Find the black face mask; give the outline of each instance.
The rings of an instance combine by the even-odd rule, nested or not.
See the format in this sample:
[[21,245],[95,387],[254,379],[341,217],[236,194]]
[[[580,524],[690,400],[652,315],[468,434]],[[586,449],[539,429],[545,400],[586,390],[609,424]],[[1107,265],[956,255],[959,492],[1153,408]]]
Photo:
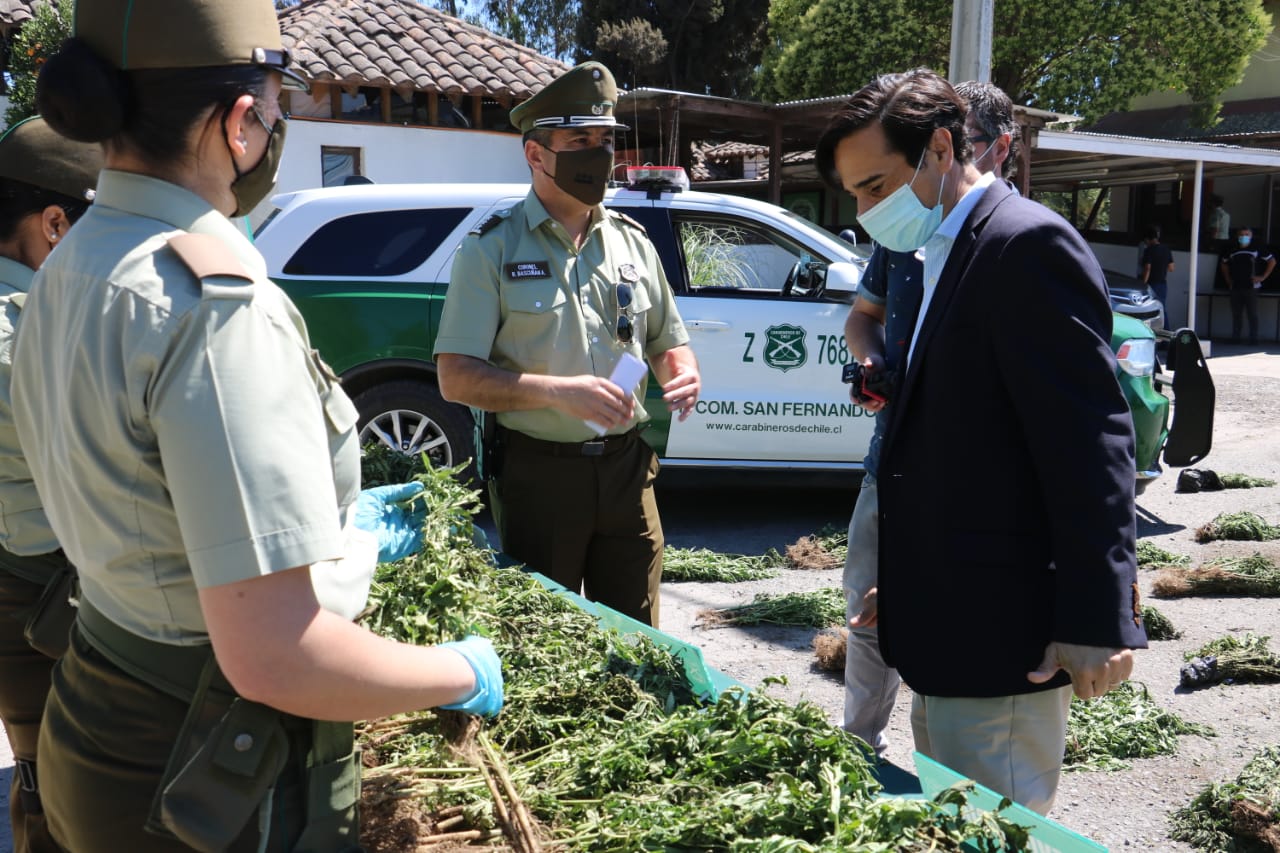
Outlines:
[[584,204],[595,206],[602,202],[614,164],[614,155],[612,147],[601,146],[586,149],[555,151],[557,174],[548,176],[553,178],[556,186]]
[[237,217],[246,215],[274,190],[283,151],[287,128],[287,124],[283,118],[278,119],[273,126],[268,127],[255,107],[253,113],[269,134],[268,146],[258,164],[242,173],[232,157],[232,164],[237,176],[230,187],[237,204],[232,216]]

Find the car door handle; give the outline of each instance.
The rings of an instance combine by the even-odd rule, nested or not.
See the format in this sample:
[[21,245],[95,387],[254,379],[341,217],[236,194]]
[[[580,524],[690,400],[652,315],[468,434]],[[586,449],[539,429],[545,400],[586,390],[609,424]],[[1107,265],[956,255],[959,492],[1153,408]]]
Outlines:
[[732,324],[724,321],[695,319],[693,320],[684,320],[686,327],[691,328],[710,331],[717,331],[732,328]]

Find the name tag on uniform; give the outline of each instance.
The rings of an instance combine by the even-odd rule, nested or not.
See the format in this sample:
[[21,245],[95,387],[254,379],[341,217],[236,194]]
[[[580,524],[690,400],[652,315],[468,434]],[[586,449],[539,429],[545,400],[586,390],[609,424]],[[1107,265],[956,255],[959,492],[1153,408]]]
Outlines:
[[515,280],[532,279],[545,279],[551,277],[548,263],[544,261],[535,261],[533,262],[515,262],[504,265],[504,271],[507,278]]

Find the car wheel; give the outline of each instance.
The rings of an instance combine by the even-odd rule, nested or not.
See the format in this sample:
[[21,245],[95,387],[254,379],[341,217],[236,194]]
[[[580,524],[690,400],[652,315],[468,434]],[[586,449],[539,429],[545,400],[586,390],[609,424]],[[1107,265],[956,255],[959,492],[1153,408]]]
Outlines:
[[446,401],[434,385],[425,382],[401,380],[378,385],[357,395],[354,402],[359,412],[360,443],[377,442],[404,454],[417,456],[425,452],[434,466],[453,467],[466,461],[467,466],[460,475],[464,483],[476,477],[473,459],[473,421],[465,408]]

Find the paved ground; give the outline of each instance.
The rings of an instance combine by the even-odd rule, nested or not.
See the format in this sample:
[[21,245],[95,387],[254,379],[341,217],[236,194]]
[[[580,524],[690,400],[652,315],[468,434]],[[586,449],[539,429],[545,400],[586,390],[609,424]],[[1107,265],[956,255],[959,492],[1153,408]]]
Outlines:
[[[1280,344],[1269,344],[1262,348],[1255,348],[1214,343],[1209,361],[1210,370],[1215,375],[1254,376],[1280,378]],[[12,853],[12,843],[8,818],[8,793],[13,771],[13,759],[6,740],[0,738],[0,816],[0,853]],[[806,515],[811,503],[803,490],[797,490],[784,501],[777,501],[779,505],[776,522],[783,525],[795,522],[797,534],[811,532],[813,528],[808,521],[796,521],[795,516]],[[716,501],[706,501],[704,492],[690,500],[679,502],[685,505],[681,512],[692,512],[696,506],[708,507],[707,512],[714,515]],[[679,530],[668,530],[670,544],[691,547],[697,544],[679,535]],[[714,519],[703,518],[697,526],[705,528],[706,523],[716,524]],[[843,509],[834,516],[847,519],[848,509]],[[754,552],[744,544],[739,550],[745,552]],[[778,496],[775,492],[772,499],[777,500]]]

